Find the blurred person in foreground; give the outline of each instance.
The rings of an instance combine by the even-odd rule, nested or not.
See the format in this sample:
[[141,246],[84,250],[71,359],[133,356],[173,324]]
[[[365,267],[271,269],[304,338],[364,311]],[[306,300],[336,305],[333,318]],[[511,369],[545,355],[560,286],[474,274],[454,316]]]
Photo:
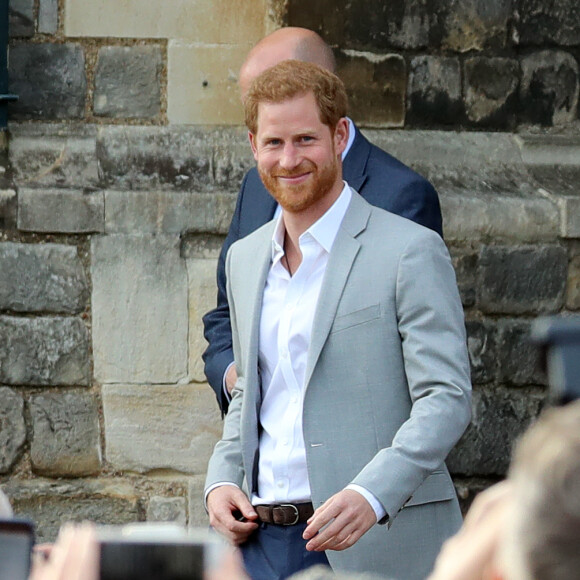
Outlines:
[[[369,203],[432,229],[442,236],[442,220],[439,199],[434,187],[424,178],[396,159],[367,140],[352,120],[348,118],[349,133],[347,142],[341,155],[343,178]],[[215,392],[218,403],[223,413],[227,412],[237,377],[233,354],[229,306],[226,293],[225,259],[229,247],[237,240],[246,236],[280,213],[280,207],[265,187],[255,167],[245,174],[238,196],[235,211],[219,258],[217,272],[217,307],[204,315],[204,335],[209,344],[203,355],[208,382]],[[248,55],[240,70],[239,80],[242,102],[256,76],[284,60],[293,59],[316,64],[335,74],[336,64],[332,50],[317,33],[304,28],[289,27],[276,30],[258,42]]]
[[566,406],[547,410],[525,434],[516,448],[507,480],[480,494],[475,501],[460,532],[446,543],[437,561],[435,570],[428,580],[575,580],[580,578],[580,400]]

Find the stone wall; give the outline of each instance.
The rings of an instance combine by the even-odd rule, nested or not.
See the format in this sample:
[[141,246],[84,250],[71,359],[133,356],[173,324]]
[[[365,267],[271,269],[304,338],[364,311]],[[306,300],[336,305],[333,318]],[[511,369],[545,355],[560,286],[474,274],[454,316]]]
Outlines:
[[206,461],[221,431],[221,419],[211,390],[205,385],[200,355],[204,348],[200,317],[215,301],[214,268],[243,174],[253,163],[241,121],[236,75],[248,47],[280,22],[317,28],[333,44],[350,93],[353,117],[366,127],[366,136],[428,177],[440,191],[446,239],[453,257],[465,310],[475,391],[473,423],[449,460],[460,495],[467,506],[474,493],[505,474],[512,442],[545,404],[546,386],[534,363],[535,352],[525,339],[531,322],[539,314],[580,312],[580,135],[577,118],[580,15],[576,2],[388,2],[322,2],[305,6],[301,0],[195,1],[11,0],[10,89],[21,97],[10,113],[10,139],[0,153],[0,482],[11,498],[17,514],[35,518],[41,539],[51,539],[62,520],[86,518],[113,523],[141,520],[170,520],[205,525],[201,496]]

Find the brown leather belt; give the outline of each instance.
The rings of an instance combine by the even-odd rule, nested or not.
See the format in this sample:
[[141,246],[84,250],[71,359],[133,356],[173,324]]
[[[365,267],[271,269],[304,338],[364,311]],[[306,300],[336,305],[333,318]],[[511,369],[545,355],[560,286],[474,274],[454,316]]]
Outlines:
[[305,522],[311,517],[314,512],[313,503],[302,503],[300,504],[287,504],[265,505],[256,505],[254,508],[258,515],[261,522],[271,524],[287,526]]

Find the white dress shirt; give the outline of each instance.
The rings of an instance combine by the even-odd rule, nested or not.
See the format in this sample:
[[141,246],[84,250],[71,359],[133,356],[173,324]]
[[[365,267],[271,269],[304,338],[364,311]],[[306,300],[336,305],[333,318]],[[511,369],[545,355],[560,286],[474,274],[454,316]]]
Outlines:
[[[302,415],[307,359],[314,316],[331,249],[351,199],[351,189],[345,184],[340,196],[327,212],[298,238],[303,261],[291,277],[282,263],[285,230],[282,217],[278,218],[272,242],[272,263],[264,290],[260,326],[259,349],[259,367],[261,376],[262,402],[260,413],[261,430],[258,476],[258,494],[252,497],[252,504],[298,503],[310,500],[311,494],[307,471],[305,447],[302,429]],[[385,514],[384,508],[371,493],[357,485],[347,486],[362,494],[372,506],[379,521]]]

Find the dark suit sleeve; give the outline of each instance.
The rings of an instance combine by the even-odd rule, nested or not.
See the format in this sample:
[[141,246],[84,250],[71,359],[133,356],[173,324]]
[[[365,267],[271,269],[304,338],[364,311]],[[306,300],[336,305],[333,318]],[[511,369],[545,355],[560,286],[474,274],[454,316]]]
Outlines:
[[231,335],[230,314],[226,291],[225,261],[228,249],[240,236],[240,218],[242,201],[248,179],[247,174],[242,183],[228,233],[220,253],[217,269],[217,306],[203,317],[204,333],[208,346],[202,356],[205,364],[204,368],[206,376],[211,387],[215,391],[218,403],[223,413],[227,413],[229,402],[223,391],[223,378],[227,368],[234,360]]
[[392,200],[391,212],[409,219],[436,232],[443,238],[441,211],[438,194],[430,182],[420,176],[405,185]]

